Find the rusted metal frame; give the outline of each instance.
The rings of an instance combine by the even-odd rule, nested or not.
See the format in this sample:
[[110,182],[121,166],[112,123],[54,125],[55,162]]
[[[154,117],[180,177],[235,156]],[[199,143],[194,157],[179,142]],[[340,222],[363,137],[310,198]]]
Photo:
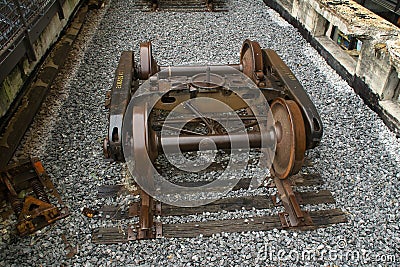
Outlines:
[[33,233],[38,230],[44,227],[61,218],[59,211],[55,206],[47,202],[31,196],[26,196],[25,198],[23,207],[18,217],[17,229],[20,235],[23,236]]
[[[54,186],[44,169],[41,163],[37,158],[33,158],[30,162],[26,162],[19,165],[14,165],[10,166],[0,173],[1,180],[6,186],[12,207],[18,219],[16,227],[19,234],[22,236],[32,233],[52,223],[57,220],[67,217],[69,213],[68,209],[66,208]],[[50,202],[48,194],[53,195],[57,200],[61,210]],[[21,191],[32,192],[36,196],[30,195],[26,195],[23,199],[18,196]]]
[[109,110],[110,110],[109,117],[109,125],[108,136],[104,142],[104,153],[106,158],[111,158],[118,161],[123,161],[122,144],[122,125],[125,112],[130,100],[132,91],[132,84],[134,77],[134,59],[133,52],[129,51],[124,51],[121,55],[119,63],[115,73],[115,77],[111,92],[111,98]]
[[154,236],[152,228],[153,228],[153,198],[143,191],[142,191],[140,196],[141,198],[140,213],[139,220],[139,224],[137,227],[138,231],[137,235],[137,239],[144,239],[153,238]]
[[299,202],[296,195],[293,191],[289,179],[281,179],[277,177],[274,177],[274,182],[278,191],[278,196],[281,202],[285,209],[285,212],[279,214],[283,229],[284,228],[292,227],[309,226],[313,225],[312,219],[306,211],[301,210]]
[[[240,70],[245,69],[243,65],[246,63],[251,67],[247,69],[247,75],[257,81],[260,87],[264,84],[261,82],[268,78],[278,77],[287,88],[285,93],[293,100],[293,88],[288,84],[287,77],[298,82],[290,71],[280,58],[275,54],[277,58],[273,58],[274,54],[270,55],[268,51],[263,53],[267,54],[267,67],[263,64],[263,60],[260,49],[255,49],[259,47],[251,42],[254,45],[248,46],[248,50],[253,54],[248,54],[248,62],[242,62],[238,67]],[[277,177],[278,181],[275,181],[279,194],[283,200],[283,204],[287,212],[281,215],[282,223],[283,227],[309,225],[312,223],[307,213],[302,211],[292,190],[286,176],[282,177]],[[139,106],[134,109],[134,113],[133,122],[137,121],[140,123],[133,123],[133,128],[134,136],[139,137],[140,142],[135,144],[135,158],[140,159],[142,154],[146,153],[145,136],[150,136],[151,127],[147,127],[148,123],[144,110],[148,109]],[[154,223],[153,219],[152,198],[143,191],[140,209],[140,216],[136,239],[151,238],[154,232],[150,230]],[[147,78],[161,69],[157,65],[152,56],[150,43],[146,43],[145,45],[141,45],[141,69],[139,77],[143,78]],[[203,138],[198,136],[186,136],[182,135],[179,139],[175,137],[171,138],[163,138],[163,146],[170,144],[174,145],[179,144],[182,151],[192,151],[198,149],[198,145]],[[229,148],[231,136],[228,141],[225,135],[207,135],[212,138],[219,148]],[[259,133],[255,133],[251,139],[254,147],[259,147]],[[157,152],[161,146],[160,136],[153,146]],[[188,76],[187,72],[195,72],[195,68],[187,67],[181,68]],[[306,96],[309,99],[301,85],[297,90],[301,90]],[[243,135],[237,134],[238,139],[243,139]],[[272,70],[269,77],[267,75],[267,70]],[[305,133],[299,137],[306,138]],[[301,111],[297,110],[300,117],[301,117]],[[296,106],[295,101],[290,101]],[[196,115],[202,117],[200,113]],[[301,119],[301,125],[304,125]],[[297,143],[295,138],[293,142]],[[246,40],[245,44],[250,41]],[[204,71],[204,67],[200,70]],[[143,166],[141,163],[137,165]],[[144,174],[143,177],[148,177]],[[255,55],[257,60],[254,59]]]
[[[60,206],[65,206],[64,202],[62,200],[61,196],[56,189],[49,176],[45,170],[41,162],[38,158],[35,157],[31,159],[32,164],[39,179],[41,183],[53,197],[55,197],[57,201]],[[67,208],[62,208],[60,213],[66,214],[69,212]]]
[[135,205],[131,205],[128,212],[129,217],[139,216],[139,223],[136,225],[128,227],[128,241],[136,240],[158,238],[162,238],[162,223],[154,221],[154,217],[161,214],[161,203],[155,200],[145,192],[141,189],[140,196],[140,202]]
[[[133,52],[123,52],[121,56],[119,65],[116,71],[114,84],[110,94],[111,100],[109,104],[110,109],[109,128],[108,137],[104,143],[104,153],[106,158],[111,158],[117,161],[122,161],[124,160],[121,141],[122,141],[121,133],[123,117],[131,96],[131,91],[132,81],[135,73],[134,68]],[[147,78],[160,70],[160,69],[152,56],[151,50],[151,46],[149,43],[141,44],[141,68],[138,72],[138,78]],[[187,71],[189,70],[195,73],[199,70],[198,67],[182,67],[182,71]],[[240,69],[240,65],[234,65],[234,68]]]
[[[241,59],[241,64],[237,67],[246,72],[245,74],[250,77],[259,82],[260,86],[263,86],[261,81],[265,81],[266,77],[265,76],[265,71],[266,73],[265,67],[263,63],[263,57],[261,49],[259,47],[258,43],[249,41],[251,40],[246,40],[242,48]],[[195,71],[190,67],[183,67],[182,70],[186,71]],[[278,63],[282,63],[283,66],[287,68],[287,67],[279,57],[275,54],[279,59]],[[303,158],[297,157],[296,160],[299,159],[298,161],[301,163]],[[147,57],[152,58],[150,51]],[[271,66],[271,69],[277,67],[275,66]],[[300,86],[305,95],[304,89]],[[282,80],[282,76],[278,77]],[[273,62],[276,63],[277,59]],[[286,84],[285,82],[283,79],[283,83]],[[249,59],[246,61],[243,59]],[[295,155],[300,154],[299,152]],[[283,67],[279,65],[278,67]],[[274,78],[270,76],[269,78]],[[160,68],[163,69],[163,67]]]
[[315,106],[300,83],[288,67],[278,55],[276,52],[270,49],[263,49],[264,65],[264,71],[267,75],[271,75],[271,72],[279,78],[285,86],[285,93],[298,104],[301,109],[305,123],[307,139],[307,149],[316,147],[322,138],[323,130],[323,123]]

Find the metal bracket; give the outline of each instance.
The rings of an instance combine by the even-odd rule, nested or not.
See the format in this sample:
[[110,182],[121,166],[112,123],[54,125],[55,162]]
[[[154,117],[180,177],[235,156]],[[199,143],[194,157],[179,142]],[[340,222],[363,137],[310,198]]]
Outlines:
[[144,238],[140,237],[140,235],[138,231],[138,225],[130,225],[128,226],[127,235],[127,241],[134,241],[143,239],[162,238],[163,236],[162,223],[160,222],[154,222],[152,227],[151,230],[152,233],[150,237]]
[[[295,227],[290,223],[289,214],[286,212],[280,212],[282,213],[278,213],[282,226],[282,228],[286,228]],[[302,225],[296,225],[299,226],[310,226],[314,225],[310,216],[308,212],[304,211],[303,212],[304,220]]]
[[272,69],[273,72],[285,86],[285,90],[289,97],[297,103],[301,109],[305,124],[307,139],[307,148],[314,148],[321,140],[323,132],[323,125],[319,114],[315,106],[306,92],[300,83],[292,72],[274,50],[268,49],[263,49],[264,63],[264,69]]
[[[114,82],[111,92],[111,98],[109,106],[110,111],[109,120],[109,127],[108,136],[105,141],[104,148],[104,154],[116,161],[123,161],[124,157],[122,151],[122,130],[123,118],[131,96],[131,88],[133,76],[133,67],[134,65],[133,52],[124,51],[122,52],[118,67],[116,70]],[[108,97],[106,96],[106,102]]]
[[141,195],[141,201],[130,206],[128,213],[129,217],[139,216],[139,223],[133,226],[128,227],[128,240],[135,240],[155,238],[162,238],[162,222],[154,222],[154,215],[161,215],[161,203],[157,201],[157,202],[150,196],[142,190]]
[[[280,179],[274,176],[274,182],[278,191],[278,195],[280,199],[279,203],[284,206],[285,212],[279,214],[282,225],[283,228],[292,227],[309,226],[313,225],[312,219],[306,211],[301,210],[299,201],[296,195],[293,191],[289,179]],[[276,199],[275,197],[275,203],[277,203]]]
[[[17,224],[17,229],[20,235],[23,236],[34,232],[52,223],[57,220],[67,217],[70,213],[62,201],[60,196],[44,169],[41,163],[36,157],[30,161],[26,161],[19,164],[10,165],[0,173],[0,181],[4,183],[7,189],[10,202],[13,209],[18,219]],[[65,208],[59,208],[50,201],[49,196],[56,198],[59,206],[63,206]],[[20,197],[23,192],[27,193],[24,197]]]
[[[279,192],[277,194],[273,195],[271,195],[271,199],[275,207],[283,206],[283,204],[281,200]],[[296,198],[299,205],[302,205],[304,203],[301,194],[299,192],[295,191],[294,193]]]
[[56,220],[57,220],[60,215],[59,210],[53,205],[28,195],[25,199],[22,210],[19,215],[18,219],[17,228],[18,232],[23,236],[34,232],[39,229],[44,227]]

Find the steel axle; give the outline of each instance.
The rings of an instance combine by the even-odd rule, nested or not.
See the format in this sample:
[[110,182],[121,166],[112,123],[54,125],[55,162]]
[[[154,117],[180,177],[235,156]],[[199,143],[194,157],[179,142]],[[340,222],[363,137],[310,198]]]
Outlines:
[[[158,152],[167,151],[171,151],[178,146],[182,152],[186,152],[202,150],[227,149],[231,149],[231,143],[236,143],[235,148],[262,148],[260,132],[252,132],[245,134],[223,134],[205,135],[207,136],[199,135],[186,135],[176,136],[158,137]],[[270,144],[271,147],[275,140],[275,133],[272,129],[268,134],[268,139],[267,144]]]

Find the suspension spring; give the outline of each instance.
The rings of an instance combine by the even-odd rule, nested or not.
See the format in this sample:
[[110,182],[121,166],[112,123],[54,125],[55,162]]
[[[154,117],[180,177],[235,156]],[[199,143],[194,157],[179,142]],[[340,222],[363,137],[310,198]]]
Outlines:
[[22,199],[19,198],[14,196],[10,196],[10,200],[11,204],[13,210],[17,216],[17,218],[22,211],[23,207],[23,203]]
[[51,203],[50,202],[44,189],[43,185],[36,179],[35,179],[31,181],[31,186],[36,195],[37,195],[38,199],[47,203]]

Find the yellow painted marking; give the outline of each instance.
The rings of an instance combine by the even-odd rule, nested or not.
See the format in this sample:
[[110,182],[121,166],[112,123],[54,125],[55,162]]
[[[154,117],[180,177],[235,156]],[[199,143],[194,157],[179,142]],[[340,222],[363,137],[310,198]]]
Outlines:
[[119,71],[116,82],[116,88],[118,89],[122,88],[122,84],[124,79],[124,73],[123,71]]

